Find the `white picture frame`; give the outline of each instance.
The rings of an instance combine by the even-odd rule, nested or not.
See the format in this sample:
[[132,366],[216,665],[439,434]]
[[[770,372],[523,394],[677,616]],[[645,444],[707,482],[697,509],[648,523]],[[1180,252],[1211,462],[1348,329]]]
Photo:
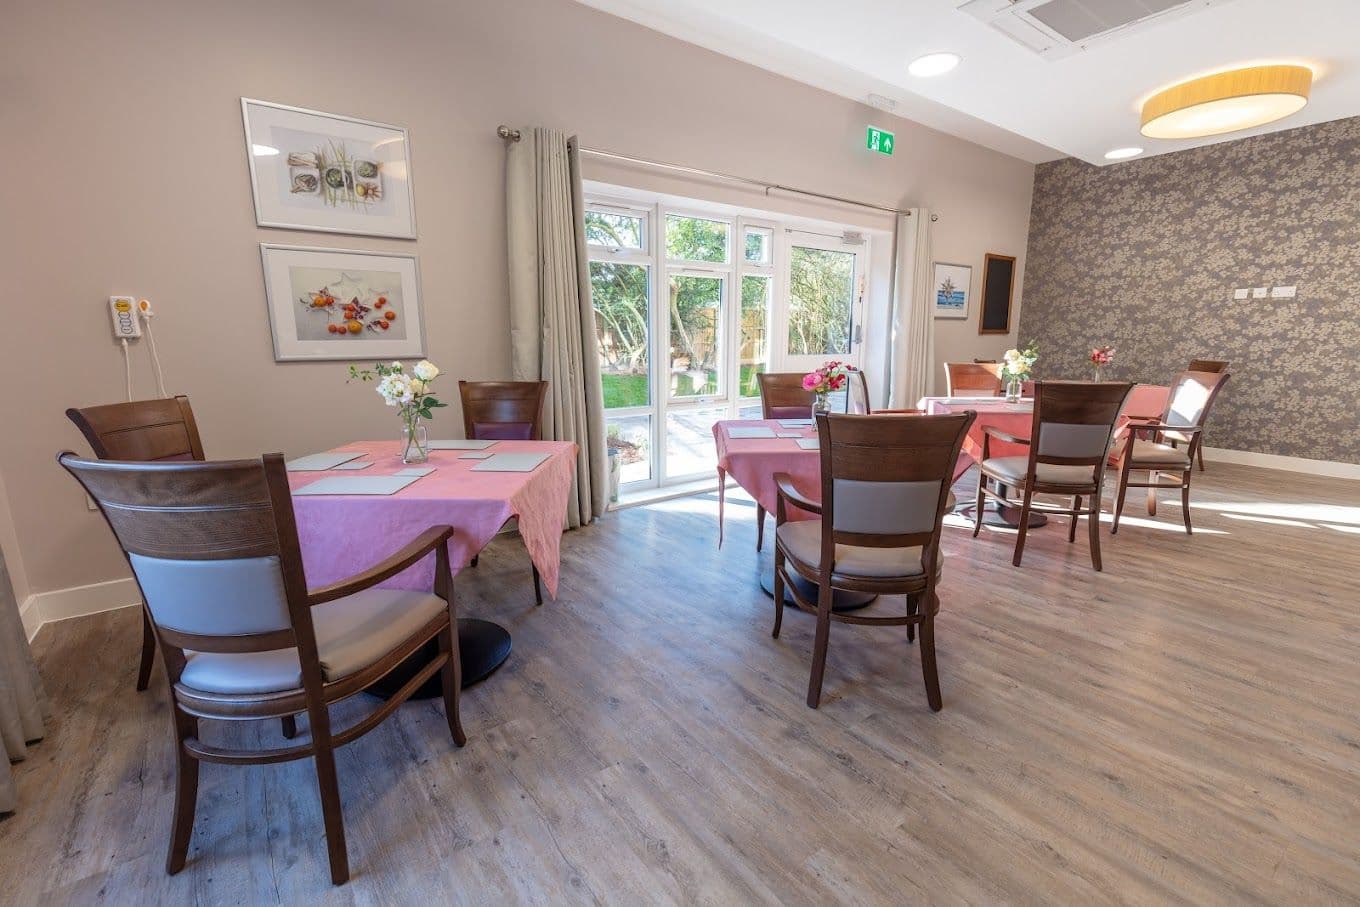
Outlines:
[[971,296],[971,283],[972,267],[968,265],[943,262],[933,262],[932,302],[934,317],[942,319],[967,319]]
[[412,239],[417,238],[408,130],[402,127],[242,97],[241,102],[246,147],[257,226]]
[[260,247],[270,325],[276,361],[386,360],[424,358],[425,340],[418,260],[414,254],[392,253],[260,243]]

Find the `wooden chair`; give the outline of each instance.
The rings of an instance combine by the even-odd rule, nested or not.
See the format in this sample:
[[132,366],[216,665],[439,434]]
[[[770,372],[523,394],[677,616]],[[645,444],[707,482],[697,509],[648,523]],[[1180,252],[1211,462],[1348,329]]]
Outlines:
[[[1192,359],[1187,367],[1187,371],[1194,372],[1201,372],[1215,374],[1226,373],[1229,365],[1229,361],[1201,359]],[[1174,447],[1181,443],[1189,444],[1190,438],[1182,433],[1169,432],[1164,435],[1164,439]],[[1202,473],[1205,469],[1203,453],[1203,446],[1202,441],[1196,452],[1196,457],[1199,469]]]
[[946,391],[948,396],[1000,396],[1004,390],[1001,375],[1002,365],[997,363],[976,362],[966,363],[944,362],[947,386]]
[[[98,459],[130,461],[203,461],[205,456],[193,413],[187,396],[67,409],[66,414],[82,433]],[[144,615],[142,651],[136,686],[137,691],[143,691],[148,687],[155,654],[155,636],[150,621]]]
[[[548,381],[471,382],[459,380],[459,386],[465,432],[467,439],[486,440],[542,440],[541,426],[543,403],[548,387]],[[537,567],[531,563],[536,605],[542,605],[541,577]],[[474,555],[471,566],[477,567],[478,556]],[[510,520],[503,529],[512,525]]]
[[[1117,467],[1119,477],[1111,534],[1117,533],[1128,487],[1147,488],[1147,513],[1156,516],[1156,489],[1180,489],[1183,520],[1187,534],[1192,534],[1189,496],[1195,458],[1202,445],[1202,432],[1213,404],[1230,377],[1228,373],[1211,373],[1200,371],[1187,371],[1178,376],[1171,389],[1165,411],[1158,422],[1129,422],[1124,443],[1109,459]],[[1130,472],[1144,469],[1148,472],[1147,483],[1130,482]],[[1189,446],[1183,450],[1166,441],[1169,436],[1189,439]],[[1159,478],[1163,475],[1174,477],[1174,484],[1162,483]]]
[[[922,667],[930,709],[938,711],[942,705],[934,648],[933,622],[940,605],[936,589],[943,561],[939,541],[955,465],[965,434],[977,415],[972,412],[938,416],[867,416],[818,414],[822,484],[820,504],[801,495],[788,474],[775,475],[778,490],[774,586],[775,618],[772,635],[778,638],[782,622],[786,587],[797,609],[816,614],[817,620],[807,704],[814,709],[819,705],[827,656],[830,621],[881,626],[907,626],[909,641],[920,626]],[[874,617],[832,611],[832,589],[906,595],[906,615]],[[788,568],[818,586],[818,602],[801,599]],[[820,519],[788,522],[786,509],[789,504],[820,515]]]
[[802,383],[805,373],[759,373],[757,377],[759,387],[763,419],[812,419],[812,408],[815,401],[815,394],[803,388]]
[[848,381],[848,413],[856,415],[915,414],[923,414],[925,410],[914,408],[890,409],[874,410],[870,402],[866,373],[859,369],[850,369]]
[[[1074,543],[1078,517],[1088,517],[1090,553],[1094,570],[1102,571],[1098,529],[1104,473],[1113,431],[1124,401],[1133,387],[1132,383],[1036,381],[1032,428],[1029,438],[1020,438],[992,426],[985,426],[975,513],[974,538],[980,533],[986,496],[1008,505],[1021,507],[1013,564],[1020,567],[1031,512],[1071,515],[1067,541]],[[1028,456],[991,457],[990,444],[992,439],[1029,446]],[[1033,501],[1034,494],[1072,496],[1071,509]],[[1001,493],[1001,486],[1023,492],[1021,501],[1013,501]],[[989,478],[998,488],[987,487]]]
[[[315,763],[333,884],[347,882],[349,871],[334,751],[372,730],[436,672],[440,673],[448,728],[458,747],[466,743],[458,712],[461,673],[447,544],[452,528],[432,526],[398,553],[351,578],[313,590],[307,587],[283,456],[274,453],[257,460],[199,463],[139,463],[85,460],[67,451],[57,458],[98,504],[126,555],[160,644],[170,688],[176,760],[176,793],[166,871],[174,875],[184,867],[193,827],[200,763],[265,764],[311,757]],[[199,719],[241,721],[284,717],[302,711],[309,716],[309,740],[286,748],[237,749],[200,740]],[[430,641],[437,639],[438,654],[392,697],[345,730],[332,731],[329,707],[364,690]],[[436,561],[433,593],[374,588],[434,552]]]

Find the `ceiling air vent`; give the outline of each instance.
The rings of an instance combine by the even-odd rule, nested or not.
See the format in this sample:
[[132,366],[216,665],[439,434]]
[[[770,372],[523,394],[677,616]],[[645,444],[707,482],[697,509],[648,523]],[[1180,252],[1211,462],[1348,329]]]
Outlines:
[[1099,42],[1131,33],[1152,23],[1195,12],[1229,0],[969,0],[959,5],[959,9],[986,23],[1032,51],[1048,59],[1059,59],[1082,51]]

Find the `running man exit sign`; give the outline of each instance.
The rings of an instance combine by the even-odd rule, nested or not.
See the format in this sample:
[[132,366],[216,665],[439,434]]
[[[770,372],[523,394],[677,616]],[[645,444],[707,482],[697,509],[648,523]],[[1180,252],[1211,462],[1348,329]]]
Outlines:
[[867,128],[866,145],[867,149],[887,155],[891,155],[894,149],[895,139],[894,133],[871,126]]

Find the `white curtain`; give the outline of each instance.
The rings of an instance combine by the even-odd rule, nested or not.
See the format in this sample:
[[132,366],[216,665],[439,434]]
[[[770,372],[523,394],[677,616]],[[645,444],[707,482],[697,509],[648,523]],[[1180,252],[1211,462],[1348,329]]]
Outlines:
[[27,745],[43,737],[43,714],[45,707],[39,678],[27,641],[10,579],[0,553],[0,752],[8,758],[0,762],[0,814],[14,811],[17,806],[17,797],[9,763],[26,758]]
[[912,208],[908,214],[900,216],[897,223],[889,369],[889,408],[912,408],[931,391],[935,366],[934,341],[931,212],[924,208]]
[[588,523],[605,510],[608,491],[607,459],[603,402],[584,233],[584,205],[577,140],[559,131],[542,128],[522,128],[520,140],[508,143],[507,176],[507,223],[513,379],[549,381],[542,434],[549,439],[575,441],[581,449],[568,508],[568,525],[574,528]]

